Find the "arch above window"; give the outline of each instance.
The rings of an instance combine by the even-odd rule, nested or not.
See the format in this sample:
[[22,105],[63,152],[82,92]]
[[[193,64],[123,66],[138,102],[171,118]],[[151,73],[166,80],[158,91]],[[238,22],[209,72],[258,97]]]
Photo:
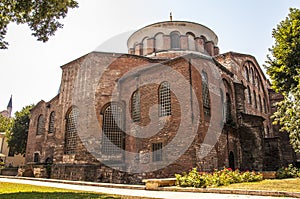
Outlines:
[[167,82],[162,82],[159,87],[158,93],[159,97],[159,116],[166,116],[171,115],[171,99],[170,84]]

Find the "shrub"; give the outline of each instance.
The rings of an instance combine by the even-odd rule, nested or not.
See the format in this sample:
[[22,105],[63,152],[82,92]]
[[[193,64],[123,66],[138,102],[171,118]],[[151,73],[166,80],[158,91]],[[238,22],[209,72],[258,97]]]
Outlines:
[[300,169],[299,169],[295,167],[291,164],[290,163],[288,167],[283,167],[279,169],[276,173],[276,178],[280,179],[289,178],[293,178],[300,177]]
[[249,172],[250,171],[245,172],[241,172],[238,170],[233,171],[229,168],[225,168],[221,170],[215,170],[211,173],[199,173],[196,168],[193,168],[189,173],[185,173],[185,172],[181,175],[179,174],[175,174],[177,182],[175,183],[179,186],[184,187],[207,188],[205,187],[215,187],[227,185],[234,183],[248,182],[261,181],[263,178],[262,174],[254,172],[255,171]]

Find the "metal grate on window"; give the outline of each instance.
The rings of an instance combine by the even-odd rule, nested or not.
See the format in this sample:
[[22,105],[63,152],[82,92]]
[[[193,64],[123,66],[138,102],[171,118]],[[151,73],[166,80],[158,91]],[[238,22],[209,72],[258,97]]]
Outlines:
[[167,82],[162,82],[159,88],[159,116],[164,116],[171,115],[171,99],[170,84]]
[[153,162],[163,161],[162,160],[162,143],[153,143],[152,146],[152,151],[153,155],[152,158]]
[[41,114],[38,118],[37,131],[37,135],[39,135],[43,134],[45,126],[45,122],[43,114],[42,116]]
[[139,122],[140,120],[140,95],[139,90],[137,90],[133,93],[131,101],[131,116],[133,121],[135,122]]
[[103,117],[103,134],[104,132],[102,147],[102,153],[105,155],[119,155],[121,154],[123,150],[125,145],[124,142],[124,134],[122,128],[123,130],[124,124],[124,118],[123,111],[122,107],[118,104],[114,104],[112,103],[105,109]]
[[78,108],[72,108],[72,109],[68,114],[66,118],[66,126],[65,145],[65,153],[68,154],[74,154],[76,153],[77,139],[78,139],[77,126],[79,112]]
[[50,113],[49,122],[49,130],[48,128],[49,133],[54,133],[55,131],[55,112],[54,111]]
[[202,79],[202,96],[203,102],[204,114],[209,116],[210,114],[210,101],[209,90],[208,81],[208,77],[206,72],[202,71],[201,75]]

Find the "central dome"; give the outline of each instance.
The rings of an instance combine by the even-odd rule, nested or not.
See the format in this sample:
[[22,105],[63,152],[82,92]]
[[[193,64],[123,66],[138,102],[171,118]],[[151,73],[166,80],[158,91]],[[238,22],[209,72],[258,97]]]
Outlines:
[[203,25],[191,22],[181,21],[167,21],[165,22],[161,22],[149,25],[134,32],[129,38],[127,42],[128,50],[129,54],[148,56],[162,52],[175,51],[194,51],[206,54],[212,56],[219,54],[219,50],[217,46],[218,38],[216,34],[210,29]]

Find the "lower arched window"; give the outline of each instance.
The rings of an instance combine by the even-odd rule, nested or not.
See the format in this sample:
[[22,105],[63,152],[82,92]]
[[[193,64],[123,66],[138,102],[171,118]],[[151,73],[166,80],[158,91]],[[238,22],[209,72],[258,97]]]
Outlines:
[[204,71],[203,70],[201,74],[202,80],[202,95],[203,103],[204,115],[205,115],[209,116],[210,114],[210,99],[209,94],[210,96],[209,92],[208,77],[206,72]]
[[38,118],[37,129],[37,133],[35,134],[39,135],[43,134],[45,129],[45,122],[43,114],[42,116],[41,114]]
[[65,143],[65,154],[75,154],[76,152],[77,142],[78,136],[77,127],[79,111],[78,108],[74,107],[68,112],[68,113],[66,116],[66,124]]
[[102,149],[102,154],[112,156],[121,154],[125,146],[124,138],[124,134],[123,130],[124,126],[124,114],[123,109],[121,105],[116,103],[111,103],[104,109],[103,114],[103,128]]

